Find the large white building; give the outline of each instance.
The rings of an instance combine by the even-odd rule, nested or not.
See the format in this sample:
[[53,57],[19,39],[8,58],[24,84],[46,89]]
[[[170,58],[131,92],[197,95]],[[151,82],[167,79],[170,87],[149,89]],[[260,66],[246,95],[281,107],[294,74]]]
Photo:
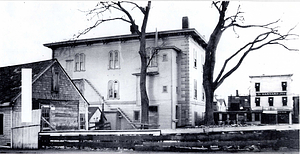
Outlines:
[[[140,57],[138,53],[139,47],[139,37],[135,34],[123,35],[85,39],[44,44],[44,46],[51,48],[53,52],[53,58],[57,59],[65,69],[69,76],[80,86],[79,88],[91,104],[98,104],[105,103],[105,111],[118,111],[120,114],[119,118],[126,119],[128,123],[117,122],[117,129],[129,129],[136,126],[140,121],[140,117],[141,111],[139,85],[140,61]],[[202,85],[202,76],[204,60],[204,48],[207,43],[199,33],[194,29],[188,27],[188,24],[183,23],[183,28],[178,30],[163,31],[147,33],[146,38],[147,42],[146,47],[150,54],[157,43],[161,48],[153,59],[148,67],[147,86],[147,90],[150,102],[149,109],[150,123],[154,125],[158,125],[160,129],[167,129],[190,125],[195,127],[204,117],[205,108],[204,91]],[[94,92],[87,92],[88,89]],[[186,19],[182,21],[188,22]]]
[[251,82],[250,80],[251,86],[250,92],[251,98],[251,110],[256,113],[255,119],[259,120],[262,123],[268,124],[287,123],[292,124],[293,100],[293,94],[291,90],[292,74],[286,74],[284,75],[270,75],[254,76],[250,76]]

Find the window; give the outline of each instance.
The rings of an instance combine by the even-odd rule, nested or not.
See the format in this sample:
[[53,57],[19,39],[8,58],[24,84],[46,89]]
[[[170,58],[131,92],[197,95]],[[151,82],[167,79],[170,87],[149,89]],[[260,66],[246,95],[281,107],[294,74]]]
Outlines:
[[260,83],[255,83],[255,88],[258,93],[260,90]]
[[260,106],[260,98],[255,98],[255,102],[256,106]]
[[[150,47],[146,49],[147,55],[147,62],[149,63],[149,67],[157,67],[157,55],[156,51],[152,48],[150,48]],[[150,64],[149,62],[150,60]]]
[[71,72],[73,69],[72,64],[73,60],[66,60],[66,70],[67,72]]
[[52,71],[52,92],[58,92],[59,90],[59,73],[53,69],[55,68],[53,66]]
[[80,129],[85,129],[85,114],[82,114],[81,112],[80,117]]
[[2,114],[0,114],[0,135],[3,135],[4,125],[4,115]]
[[165,62],[168,61],[167,56],[167,54],[163,54],[163,60],[161,61]]
[[197,81],[198,80],[194,79],[194,99],[197,99]]
[[260,121],[260,117],[259,113],[255,113],[255,121]]
[[163,86],[163,92],[166,93],[167,93],[167,86]]
[[119,99],[119,82],[115,80],[116,81],[110,80],[108,83],[108,99]]
[[140,119],[140,111],[134,111],[134,119],[135,121],[139,121]]
[[286,91],[287,89],[287,82],[282,82],[282,91]]
[[270,97],[268,98],[269,106],[273,106],[273,99],[275,98],[272,97]]
[[287,97],[282,97],[282,100],[283,106],[287,106]]
[[156,106],[149,106],[149,123],[152,124],[157,125],[158,123],[158,107]]
[[194,62],[194,68],[197,68],[197,52],[194,48],[193,50]]
[[79,54],[78,52],[75,56],[75,71],[84,71],[85,69],[85,54],[81,53]]
[[[50,127],[48,123],[50,123],[50,109],[49,105],[43,105],[41,108],[41,114],[43,115],[41,115],[44,119],[42,122],[42,128],[43,130],[48,129],[50,129]],[[47,121],[44,121],[45,120]]]
[[119,69],[120,67],[120,62],[119,57],[120,59],[119,53],[120,52],[116,50],[114,51],[110,51],[109,54],[109,69]]

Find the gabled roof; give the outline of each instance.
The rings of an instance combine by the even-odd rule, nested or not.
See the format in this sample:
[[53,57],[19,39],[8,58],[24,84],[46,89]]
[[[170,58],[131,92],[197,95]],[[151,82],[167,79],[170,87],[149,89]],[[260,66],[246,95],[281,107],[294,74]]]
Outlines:
[[34,81],[46,70],[56,62],[58,61],[54,60],[45,60],[47,61],[42,61],[31,63],[16,65],[12,66],[2,67],[0,69],[0,104],[7,102],[11,102],[21,91],[21,69],[24,68],[31,68],[32,70],[32,80]]
[[90,122],[90,119],[94,114],[98,109],[101,113],[101,111],[99,107],[88,107],[88,119]]
[[56,59],[52,59],[50,60],[40,61],[36,62],[17,65],[12,66],[0,67],[0,106],[7,103],[15,101],[21,94],[21,69],[24,68],[31,68],[32,70],[32,83],[33,83],[54,64],[57,63],[64,73],[68,78],[73,85],[76,90],[79,94],[82,99],[88,104],[90,104],[88,102],[83,96],[78,89],[71,80],[70,78],[64,70]]
[[[120,35],[104,37],[100,37],[87,39],[73,40],[59,42],[49,43],[43,44],[47,47],[53,49],[60,47],[72,46],[81,45],[88,45],[96,43],[107,43],[117,41],[118,41],[138,40],[139,36],[136,34],[129,34],[127,35]],[[158,33],[158,37],[160,38],[172,36],[189,35],[200,45],[204,48],[207,46],[207,42],[201,34],[197,32],[197,30],[193,28],[189,28],[187,29],[172,30],[164,31],[159,31]],[[155,33],[157,32],[148,32],[150,33],[146,33],[146,38],[155,38]]]

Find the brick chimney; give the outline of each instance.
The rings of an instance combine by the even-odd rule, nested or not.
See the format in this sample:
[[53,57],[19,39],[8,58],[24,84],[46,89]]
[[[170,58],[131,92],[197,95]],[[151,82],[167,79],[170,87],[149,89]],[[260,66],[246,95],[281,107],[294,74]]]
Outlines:
[[236,96],[239,96],[239,93],[237,89],[236,92]]
[[[135,30],[133,25],[130,25],[130,28],[131,34],[137,34],[136,30]],[[135,25],[137,29],[138,29],[138,25]]]
[[189,27],[189,21],[187,16],[183,16],[185,17],[182,17],[182,29],[188,29]]

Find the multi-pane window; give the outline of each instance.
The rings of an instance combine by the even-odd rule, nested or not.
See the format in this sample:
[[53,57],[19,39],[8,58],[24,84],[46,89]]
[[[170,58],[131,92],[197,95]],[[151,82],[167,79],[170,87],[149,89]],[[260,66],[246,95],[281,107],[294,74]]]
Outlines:
[[268,98],[269,106],[273,106],[273,104],[274,98],[272,97],[270,97]]
[[282,91],[286,91],[287,89],[287,82],[282,82]]
[[255,102],[256,106],[260,106],[260,98],[255,98]]
[[194,79],[194,99],[197,99],[197,81],[198,80]]
[[157,55],[156,51],[152,48],[148,48],[146,49],[147,55],[147,62],[149,65],[147,66],[152,67],[157,67],[158,66],[157,61]]
[[283,106],[287,106],[287,97],[282,97],[282,100]]
[[0,135],[3,135],[4,123],[4,115],[2,114],[0,114]]
[[75,56],[75,71],[84,71],[85,69],[85,54],[81,53],[77,53]]
[[43,115],[41,115],[44,119],[45,121],[42,122],[42,126],[43,130],[45,129],[49,129],[50,128],[48,124],[49,122],[50,124],[50,107],[47,105],[43,106],[41,108],[41,114]]
[[119,83],[116,79],[115,81],[111,80],[108,82],[108,99],[119,99]]
[[80,117],[80,129],[85,129],[85,114],[82,114],[81,112]]
[[110,51],[109,54],[109,69],[119,69],[120,67],[120,60],[119,51],[115,50],[116,51]]
[[258,93],[260,90],[260,83],[255,83],[255,88]]

